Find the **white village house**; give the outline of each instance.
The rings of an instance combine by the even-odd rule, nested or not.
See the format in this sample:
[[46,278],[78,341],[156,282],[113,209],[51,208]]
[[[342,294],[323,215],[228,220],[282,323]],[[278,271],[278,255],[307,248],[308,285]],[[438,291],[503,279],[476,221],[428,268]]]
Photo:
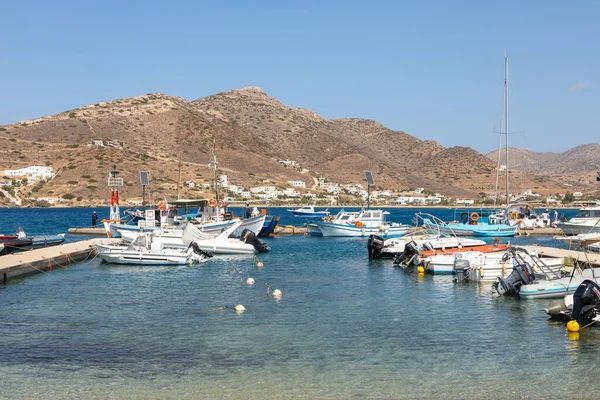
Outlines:
[[29,180],[40,180],[44,179],[46,180],[53,179],[55,176],[51,167],[41,166],[32,166],[21,169],[13,170],[4,170],[4,176],[11,177],[25,177]]

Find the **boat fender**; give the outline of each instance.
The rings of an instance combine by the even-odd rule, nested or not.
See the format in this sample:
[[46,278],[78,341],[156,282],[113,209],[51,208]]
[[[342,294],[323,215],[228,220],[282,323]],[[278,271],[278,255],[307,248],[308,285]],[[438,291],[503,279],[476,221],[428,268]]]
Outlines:
[[502,264],[502,273],[504,277],[507,273],[507,269],[506,264],[504,261]]
[[379,231],[382,231],[383,230],[383,226],[381,225],[379,225],[378,228]]
[[479,269],[479,272],[480,278],[484,278],[484,270],[482,265]]
[[567,331],[572,332],[578,332],[580,328],[579,323],[575,320],[570,320],[566,325]]
[[423,266],[421,265],[419,265],[417,269],[417,273],[420,274],[424,274],[425,272],[425,270]]

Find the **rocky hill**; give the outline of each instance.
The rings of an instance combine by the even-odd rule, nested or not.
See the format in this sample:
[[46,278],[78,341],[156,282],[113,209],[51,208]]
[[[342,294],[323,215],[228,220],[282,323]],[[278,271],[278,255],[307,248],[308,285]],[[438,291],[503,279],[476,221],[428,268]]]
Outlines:
[[[231,183],[248,187],[268,183],[286,187],[288,180],[304,180],[309,187],[315,177],[325,177],[336,183],[363,183],[363,171],[374,171],[377,185],[389,189],[419,187],[452,196],[473,196],[480,192],[492,192],[495,181],[495,162],[471,149],[461,147],[445,148],[434,141],[423,141],[404,132],[391,130],[374,121],[354,118],[327,119],[310,110],[288,107],[256,87],[249,87],[212,95],[193,101],[157,93],[89,105],[54,115],[0,127],[0,169],[11,169],[34,165],[50,165],[58,172],[55,180],[34,189],[38,196],[70,195],[75,205],[96,204],[107,200],[106,177],[113,164],[117,165],[127,183],[123,190],[123,197],[141,197],[141,189],[138,183],[138,170],[150,171],[153,197],[176,197],[180,156],[182,181],[209,182],[211,177],[207,166],[215,145],[221,173],[228,175]],[[541,192],[556,192],[559,187],[553,180],[542,180],[529,174],[514,171],[515,188],[534,188]],[[302,168],[288,168],[278,163],[279,158],[298,161]],[[199,188],[185,188],[182,197],[201,197]],[[88,145],[95,140],[110,142],[115,146]]]
[[[575,147],[562,153],[555,153],[549,152],[539,153],[524,149],[518,148],[509,148],[508,152],[510,169],[518,170],[523,172],[537,175],[546,180],[553,180],[558,183],[576,185],[582,189],[592,189],[597,186],[595,180],[596,172],[600,170],[600,143],[594,143]],[[494,151],[485,155],[492,160],[497,160],[498,155],[498,151]],[[503,148],[500,152],[501,160],[505,160],[506,153]],[[506,162],[501,161],[502,165]]]

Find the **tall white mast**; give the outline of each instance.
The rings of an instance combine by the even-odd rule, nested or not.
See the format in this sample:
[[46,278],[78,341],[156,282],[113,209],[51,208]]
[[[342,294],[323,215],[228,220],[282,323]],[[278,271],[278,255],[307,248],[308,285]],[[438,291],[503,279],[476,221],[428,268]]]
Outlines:
[[508,109],[508,59],[505,52],[505,81],[504,85],[505,113],[505,131],[506,139],[505,143],[506,149],[505,147],[506,162],[505,167],[506,165],[506,203],[508,207],[509,201],[509,166],[508,151],[509,147],[508,138],[508,114],[509,116]]

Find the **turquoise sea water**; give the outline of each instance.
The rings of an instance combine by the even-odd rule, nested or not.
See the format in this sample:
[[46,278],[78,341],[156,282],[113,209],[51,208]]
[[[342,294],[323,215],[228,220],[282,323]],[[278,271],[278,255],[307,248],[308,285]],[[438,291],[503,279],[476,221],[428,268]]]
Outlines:
[[[265,266],[259,269],[249,257],[216,257],[203,265],[188,267],[134,267],[110,265],[95,260],[14,281],[0,290],[0,397],[5,398],[318,398],[594,398],[598,389],[600,329],[584,328],[577,341],[568,338],[563,324],[549,321],[543,310],[548,301],[519,301],[491,296],[488,284],[453,284],[448,276],[419,277],[394,268],[389,260],[368,261],[365,240],[295,236],[267,239],[272,251],[259,257]],[[17,224],[32,234],[62,232],[69,226],[88,226],[91,209],[0,210],[0,232],[10,233]],[[409,222],[415,210],[391,210],[393,219]],[[514,242],[556,245],[551,238],[515,238]],[[265,283],[284,292],[280,300],[267,295]],[[247,310],[239,315],[228,307],[243,303]],[[283,223],[299,223],[280,209]],[[249,275],[257,281],[253,287],[239,281]],[[233,274],[232,264],[243,274]],[[436,210],[444,218],[448,210]]]

